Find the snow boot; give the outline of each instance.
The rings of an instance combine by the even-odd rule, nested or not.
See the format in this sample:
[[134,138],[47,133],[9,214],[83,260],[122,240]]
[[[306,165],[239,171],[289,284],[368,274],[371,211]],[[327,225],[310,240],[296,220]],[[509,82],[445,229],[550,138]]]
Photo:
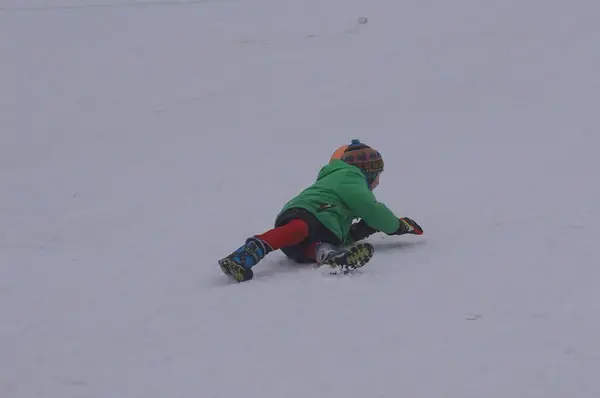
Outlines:
[[319,266],[329,266],[331,274],[347,274],[363,266],[369,262],[374,253],[374,248],[370,243],[361,242],[348,247],[335,248],[331,245],[323,243],[317,249],[317,259]]
[[254,266],[268,254],[272,249],[267,243],[255,237],[251,237],[246,240],[245,244],[223,259],[219,260],[219,264],[223,273],[231,277],[238,282],[250,281],[253,277],[252,267]]

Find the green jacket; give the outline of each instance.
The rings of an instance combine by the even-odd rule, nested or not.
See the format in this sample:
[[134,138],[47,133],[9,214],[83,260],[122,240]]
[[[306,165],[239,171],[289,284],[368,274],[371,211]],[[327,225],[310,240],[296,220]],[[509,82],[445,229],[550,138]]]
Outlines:
[[399,228],[399,220],[385,204],[378,202],[367,184],[366,178],[361,170],[340,160],[334,160],[320,169],[316,182],[287,203],[286,203],[281,212],[291,208],[301,208],[310,212],[327,228],[332,232],[345,244],[351,243],[353,239],[349,238],[349,231],[354,219],[359,218],[363,220],[370,226],[379,231],[391,234]]

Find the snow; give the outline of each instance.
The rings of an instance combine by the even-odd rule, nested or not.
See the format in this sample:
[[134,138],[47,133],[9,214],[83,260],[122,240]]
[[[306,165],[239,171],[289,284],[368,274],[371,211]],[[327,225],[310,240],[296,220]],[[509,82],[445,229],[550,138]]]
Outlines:
[[[455,1],[332,0],[174,1],[88,0],[0,1],[0,396],[4,398],[312,397],[593,398],[600,396],[600,271],[600,210],[598,104],[600,100],[598,6],[594,1],[523,0]],[[375,257],[361,273],[347,277],[325,277],[316,270],[292,264],[278,251],[256,267],[256,280],[234,285],[220,272],[216,261],[238,247],[249,235],[269,229],[282,204],[312,182],[333,151],[355,137],[381,150],[387,166],[375,194],[398,214],[415,218],[425,229],[423,237],[374,235]]]

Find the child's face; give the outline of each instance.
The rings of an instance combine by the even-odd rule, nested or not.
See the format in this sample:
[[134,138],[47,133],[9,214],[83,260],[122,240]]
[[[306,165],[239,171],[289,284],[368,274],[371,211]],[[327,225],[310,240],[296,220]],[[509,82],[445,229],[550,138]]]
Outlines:
[[381,173],[379,173],[376,178],[371,185],[371,190],[373,190],[379,185],[379,181]]

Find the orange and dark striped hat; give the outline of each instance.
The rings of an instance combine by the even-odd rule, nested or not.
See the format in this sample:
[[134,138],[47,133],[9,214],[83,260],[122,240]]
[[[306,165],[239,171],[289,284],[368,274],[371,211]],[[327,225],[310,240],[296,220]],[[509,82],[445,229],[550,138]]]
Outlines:
[[362,170],[366,173],[374,177],[384,169],[384,163],[381,154],[376,150],[365,144],[360,142],[357,138],[351,141],[350,145],[345,145],[337,149],[332,156],[330,160],[339,159],[347,163],[355,166]]

